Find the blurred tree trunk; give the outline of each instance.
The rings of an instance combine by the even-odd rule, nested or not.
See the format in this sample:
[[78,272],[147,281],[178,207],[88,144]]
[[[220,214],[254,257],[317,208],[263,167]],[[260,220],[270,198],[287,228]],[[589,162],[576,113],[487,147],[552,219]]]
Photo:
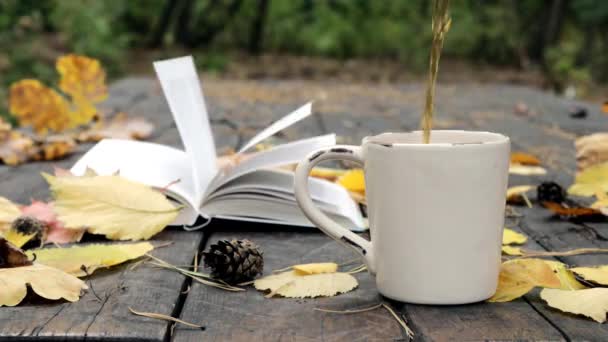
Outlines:
[[256,15],[253,21],[249,43],[249,53],[256,55],[260,55],[263,45],[263,40],[265,24],[270,0],[257,0],[257,10]]
[[[175,29],[175,38],[178,43],[185,45],[191,40],[190,25],[193,10],[194,0],[182,0],[183,4],[180,9],[177,16],[177,21]],[[217,1],[210,1],[203,11],[206,13],[210,6],[215,5]]]
[[[183,7],[179,17],[177,40],[182,44],[190,48],[192,48],[209,45],[218,34],[222,32],[239,10],[243,2],[242,0],[231,0],[223,10],[222,1],[212,0],[198,13],[193,13],[193,1],[187,0],[189,5]],[[192,19],[192,15],[197,15]]]
[[148,44],[149,47],[156,48],[162,46],[163,40],[170,26],[171,20],[179,1],[177,0],[167,0],[163,8],[158,24],[155,29],[154,29]]

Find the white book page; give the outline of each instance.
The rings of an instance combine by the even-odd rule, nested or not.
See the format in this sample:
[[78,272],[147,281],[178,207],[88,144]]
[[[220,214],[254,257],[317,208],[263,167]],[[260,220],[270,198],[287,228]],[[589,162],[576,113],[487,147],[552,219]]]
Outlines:
[[307,117],[312,113],[311,109],[312,103],[310,102],[299,108],[275,122],[259,133],[246,143],[244,145],[237,153],[242,153],[264,140],[269,137],[303,119]]
[[200,205],[205,191],[217,172],[216,159],[217,157],[206,106],[197,73],[191,56],[154,62],[154,67],[180,134],[182,141],[191,164],[191,168],[195,201]]
[[[204,205],[202,209],[213,217],[225,218],[235,220],[283,224],[301,226],[314,226],[302,213],[299,207],[288,203],[283,203],[279,201],[268,201],[258,198],[227,198],[220,201],[216,201]],[[329,212],[327,214],[338,223],[354,231],[361,231],[365,230],[363,220],[355,223],[351,218]]]
[[[209,205],[217,206],[217,203],[221,203],[237,194],[237,198],[244,195],[238,193],[244,190],[248,193],[247,197],[256,198],[260,201],[280,200],[298,209],[293,190],[293,171],[265,170],[258,170],[237,178],[217,190],[220,195],[211,194],[208,200],[203,203],[202,211],[209,215],[205,208]],[[342,186],[321,179],[309,178],[309,191],[313,200],[319,204],[322,210],[347,218],[360,228],[365,226],[359,209],[348,193]],[[276,196],[268,196],[267,192],[279,194]],[[260,212],[256,214],[263,218],[264,213]],[[230,213],[237,215],[239,211]],[[273,213],[268,212],[269,218]]]
[[240,176],[259,169],[276,167],[284,165],[297,163],[313,151],[323,147],[335,145],[335,134],[327,134],[329,135],[320,136],[301,140],[277,146],[271,149],[253,154],[235,166],[219,173],[209,186],[205,195],[207,197],[224,184]]
[[[216,198],[236,192],[254,191],[278,193],[282,194],[287,198],[293,199],[295,203],[295,196],[293,187],[294,179],[294,173],[286,170],[268,169],[260,169],[239,177],[230,182],[223,185],[206,198],[204,202],[208,202]],[[312,200],[327,203],[334,203],[339,202],[342,198],[336,193],[344,191],[342,187],[333,183],[320,179],[314,178],[309,178],[309,192]]]
[[[112,139],[106,139],[99,142],[82,157],[77,162],[71,169],[72,174],[80,176],[85,174],[87,167],[102,175],[110,175],[118,173],[128,179],[161,189],[169,186],[166,191],[185,204],[197,208],[193,190],[194,186],[192,178],[192,174],[188,157],[184,151],[158,144],[128,140]],[[180,180],[174,184],[168,185],[176,180]]]

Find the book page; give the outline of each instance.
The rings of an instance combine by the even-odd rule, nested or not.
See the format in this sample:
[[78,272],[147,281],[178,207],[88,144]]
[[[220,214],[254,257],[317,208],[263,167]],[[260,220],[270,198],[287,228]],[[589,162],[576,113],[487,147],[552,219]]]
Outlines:
[[[256,199],[262,202],[277,201],[295,208],[301,217],[303,214],[298,207],[293,190],[294,177],[293,172],[288,171],[263,169],[251,172],[236,178],[220,187],[207,198],[200,210],[206,214],[212,214],[206,210],[211,207],[218,211],[219,203],[224,203],[228,200],[242,199],[246,197],[250,200]],[[365,225],[359,209],[346,190],[341,186],[322,179],[309,178],[309,189],[311,197],[324,212],[347,218],[354,225],[361,228]],[[267,216],[273,218],[278,207],[267,212],[256,212],[259,217]],[[239,211],[230,212],[229,208],[223,208],[221,213],[239,215]],[[257,207],[253,206],[246,210],[251,213]]]
[[160,189],[167,188],[167,192],[175,197],[183,203],[198,209],[194,198],[192,174],[188,157],[184,151],[158,144],[128,140],[112,139],[104,139],[98,143],[76,162],[70,171],[77,176],[84,175],[88,167],[101,175],[110,175],[118,173],[122,177]]
[[206,189],[211,181],[217,173],[215,145],[211,129],[206,106],[198,77],[192,57],[189,56],[162,61],[153,62],[155,69],[176,124],[191,165],[195,201],[200,204]]
[[209,186],[205,195],[207,197],[222,185],[238,177],[253,171],[264,168],[270,168],[284,165],[297,163],[313,151],[323,147],[335,145],[335,133],[301,140],[277,146],[265,151],[255,153],[250,156],[235,166],[219,173]]
[[259,143],[265,139],[288,127],[301,120],[307,117],[312,113],[311,109],[312,103],[310,102],[299,108],[275,122],[262,131],[260,132],[241,147],[238,153],[242,153]]
[[[266,200],[258,198],[227,198],[220,201],[216,201],[204,205],[203,210],[208,213],[213,217],[252,222],[257,222],[298,226],[302,226],[315,227],[302,213],[299,207],[291,204],[273,200]],[[362,219],[355,221],[351,218],[329,212],[327,214],[334,220],[340,224],[354,231],[365,231],[365,224]]]

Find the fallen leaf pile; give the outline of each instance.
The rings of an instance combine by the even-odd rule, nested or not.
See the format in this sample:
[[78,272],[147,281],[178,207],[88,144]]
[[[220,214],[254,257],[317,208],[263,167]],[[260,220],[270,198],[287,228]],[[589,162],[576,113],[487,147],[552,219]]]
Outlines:
[[[24,79],[12,84],[9,93],[9,109],[22,126],[30,126],[36,134],[32,135],[24,130],[16,130],[4,121],[0,121],[0,161],[8,165],[16,165],[30,161],[60,159],[72,153],[76,146],[76,142],[94,142],[105,138],[142,139],[149,137],[155,127],[143,118],[129,118],[123,113],[118,114],[111,120],[104,119],[104,115],[96,106],[109,96],[105,82],[106,74],[99,61],[85,56],[70,54],[61,57],[57,60],[56,67],[60,77],[58,87],[61,93],[35,79]],[[55,135],[47,135],[52,131]]]
[[342,272],[337,272],[338,265],[334,263],[323,263],[319,264],[306,264],[293,266],[291,270],[267,276],[254,281],[254,286],[257,290],[264,291],[269,291],[268,297],[272,297],[278,295],[290,298],[312,298],[322,296],[328,297],[341,293],[349,292],[358,286],[358,282],[351,274]]
[[[56,170],[56,176],[42,174],[50,186],[54,198],[53,202],[47,203],[33,200],[30,205],[18,205],[0,196],[0,290],[0,305],[14,306],[20,303],[26,295],[28,287],[41,297],[54,300],[61,299],[76,301],[87,286],[76,277],[88,276],[100,268],[111,267],[144,256],[154,248],[149,242],[125,244],[98,244],[77,245],[69,247],[42,248],[46,243],[60,244],[78,242],[85,233],[100,234],[111,240],[137,240],[148,239],[162,230],[175,219],[181,208],[174,206],[162,193],[142,184],[129,181],[119,176],[99,176],[89,170],[85,176],[77,177],[64,170]],[[22,246],[38,247],[21,251]]]

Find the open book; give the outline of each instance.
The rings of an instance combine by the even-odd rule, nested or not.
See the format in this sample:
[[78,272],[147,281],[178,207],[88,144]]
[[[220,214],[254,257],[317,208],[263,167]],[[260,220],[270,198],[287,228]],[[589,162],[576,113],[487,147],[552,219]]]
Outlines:
[[[245,153],[258,143],[287,127],[309,116],[311,112],[311,103],[305,105],[270,125],[241,147],[234,159],[239,161],[226,167],[218,167],[214,140],[198,76],[190,56],[153,63],[186,151],[153,143],[114,139],[102,140],[85,154],[71,169],[74,174],[83,175],[88,167],[103,175],[118,172],[123,177],[158,188],[165,188],[169,196],[186,206],[174,224],[191,225],[201,216],[209,220],[215,217],[237,220],[301,226],[312,226],[297,205],[293,190],[293,172],[278,167],[296,163],[318,148],[335,144],[335,134],[313,137],[277,146],[261,152]],[[311,178],[309,182],[311,196],[320,209],[340,223],[354,230],[364,230],[364,223],[359,208],[344,188],[328,181]]]

